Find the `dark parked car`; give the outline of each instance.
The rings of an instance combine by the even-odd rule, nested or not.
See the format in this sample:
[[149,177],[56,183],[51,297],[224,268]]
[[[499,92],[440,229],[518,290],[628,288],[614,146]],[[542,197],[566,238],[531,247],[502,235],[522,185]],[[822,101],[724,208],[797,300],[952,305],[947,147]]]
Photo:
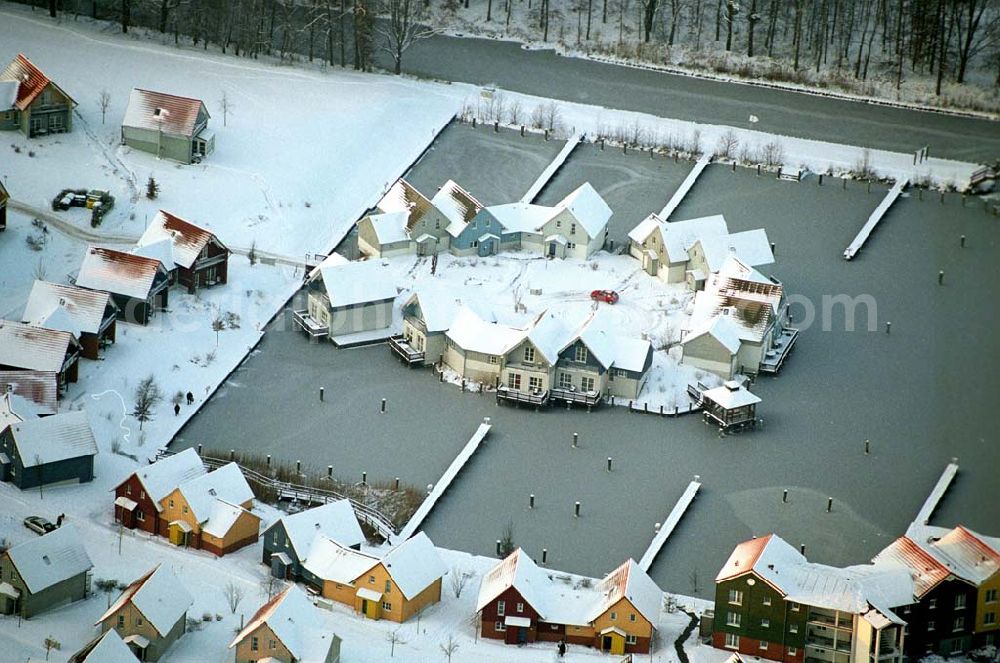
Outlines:
[[22,521],[27,528],[41,535],[48,533],[57,529],[57,525],[40,516],[29,516]]

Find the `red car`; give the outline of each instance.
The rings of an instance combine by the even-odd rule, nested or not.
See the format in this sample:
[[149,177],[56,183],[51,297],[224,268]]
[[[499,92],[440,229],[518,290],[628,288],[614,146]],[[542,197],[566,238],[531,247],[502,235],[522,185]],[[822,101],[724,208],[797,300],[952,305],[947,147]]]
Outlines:
[[603,302],[610,304],[616,304],[619,300],[619,295],[616,291],[610,290],[595,290],[591,292],[590,296],[592,300]]

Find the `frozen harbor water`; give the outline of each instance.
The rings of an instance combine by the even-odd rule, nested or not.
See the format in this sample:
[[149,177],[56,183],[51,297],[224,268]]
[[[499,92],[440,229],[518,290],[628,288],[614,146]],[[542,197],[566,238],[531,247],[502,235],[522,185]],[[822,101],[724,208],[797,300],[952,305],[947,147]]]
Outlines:
[[[607,408],[593,412],[499,408],[491,397],[459,392],[455,386],[438,383],[428,371],[403,369],[383,346],[343,351],[309,343],[287,325],[278,323],[254,354],[182,433],[177,443],[243,448],[324,467],[332,463],[340,476],[402,480],[420,486],[435,482],[485,416],[492,416],[493,432],[426,521],[424,529],[440,545],[489,555],[507,520],[513,521],[516,542],[536,556],[547,547],[551,566],[587,574],[605,573],[627,556],[639,557],[652,539],[654,522],[662,521],[695,473],[704,487],[650,570],[667,590],[710,594],[711,580],[736,542],[774,530],[791,542],[805,544],[811,559],[834,564],[861,563],[906,529],[949,458],[958,456],[963,469],[932,522],[994,531],[1000,516],[992,470],[1000,460],[989,414],[998,402],[1000,339],[994,330],[999,311],[991,278],[1000,255],[1000,225],[976,203],[963,208],[959,196],[907,196],[896,203],[855,261],[844,261],[840,253],[884,195],[886,187],[849,183],[845,191],[838,180],[788,182],[714,165],[708,168],[673,217],[679,219],[722,212],[733,231],[765,227],[777,247],[773,272],[787,284],[796,323],[804,319],[807,301],[817,313],[779,377],[758,380],[762,430],[722,439],[695,416],[669,420]],[[584,150],[573,156],[544,195],[560,196],[558,189],[601,170],[600,155]],[[871,297],[874,331],[868,331],[865,306],[858,307],[854,330],[848,332],[843,308],[835,305],[823,321],[824,296]],[[647,207],[658,210],[676,185],[667,184]],[[691,165],[668,163],[678,183]],[[571,433],[580,432],[580,448],[571,449]],[[379,399],[388,398],[388,413],[378,414]],[[317,387],[326,386],[326,403],[318,403]],[[605,457],[614,456],[614,472],[605,472]],[[582,502],[582,517],[573,518],[573,502]],[[833,513],[825,513],[826,497],[834,497]],[[937,285],[938,269],[947,272],[944,286]],[[528,510],[528,494],[536,494],[536,509]],[[790,489],[789,504],[780,503],[783,488]],[[864,455],[864,440],[871,440],[871,455]],[[614,174],[597,188],[613,186]]]

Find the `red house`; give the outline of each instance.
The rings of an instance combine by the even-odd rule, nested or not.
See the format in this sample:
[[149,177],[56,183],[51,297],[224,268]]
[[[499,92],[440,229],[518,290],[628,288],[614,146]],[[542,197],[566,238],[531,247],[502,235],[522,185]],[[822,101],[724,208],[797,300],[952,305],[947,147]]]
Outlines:
[[165,458],[134,472],[114,489],[115,495],[114,509],[115,521],[130,529],[140,529],[153,534],[167,536],[166,524],[161,526],[159,514],[162,508],[158,503],[184,481],[206,474],[204,466],[196,451],[190,448],[182,452]]
[[185,287],[192,294],[197,288],[227,283],[229,250],[214,233],[164,211],[160,210],[139,240],[132,253],[160,260],[171,274],[173,281]]
[[477,608],[481,615],[481,634],[483,638],[501,639],[508,644],[521,644],[544,640],[561,640],[565,634],[560,628],[556,634],[548,628],[539,633],[542,606],[550,583],[542,570],[538,568],[528,555],[518,548],[485,576],[481,586]]

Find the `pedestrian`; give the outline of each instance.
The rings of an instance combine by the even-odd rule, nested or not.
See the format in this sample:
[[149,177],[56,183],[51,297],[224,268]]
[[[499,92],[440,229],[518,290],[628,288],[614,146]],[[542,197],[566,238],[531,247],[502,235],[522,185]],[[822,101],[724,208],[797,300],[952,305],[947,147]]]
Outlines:
[[558,655],[560,659],[564,657],[567,649],[566,645],[564,640],[560,640],[558,644]]
[[186,395],[186,400],[188,405],[189,405],[193,404],[194,400],[194,396],[193,396],[192,392],[188,391]]
[[181,408],[179,403],[174,403],[174,408],[175,416],[178,416]]

